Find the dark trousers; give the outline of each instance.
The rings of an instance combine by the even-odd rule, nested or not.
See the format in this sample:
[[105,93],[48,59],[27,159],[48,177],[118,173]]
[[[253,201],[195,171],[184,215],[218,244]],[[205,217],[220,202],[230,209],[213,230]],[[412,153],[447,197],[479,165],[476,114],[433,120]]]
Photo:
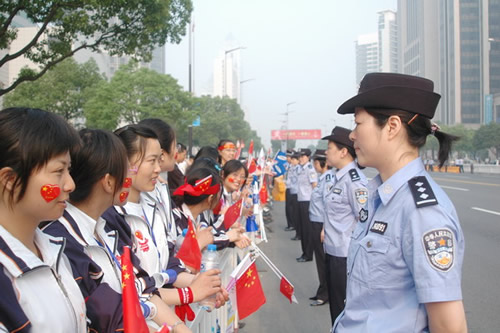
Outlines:
[[300,223],[299,208],[297,198],[297,194],[290,194],[289,214],[290,220],[291,226],[292,226],[296,229],[296,233],[295,237],[300,239]]
[[328,301],[329,298],[328,291],[326,275],[326,261],[324,249],[321,240],[321,231],[323,227],[323,223],[319,223],[311,221],[312,229],[312,237],[311,237],[318,275],[319,281],[319,286],[315,296],[321,300]]
[[312,234],[311,230],[312,226],[309,217],[309,209],[310,201],[298,201],[300,221],[298,224],[300,227],[300,236],[303,255],[301,256],[308,260],[312,260],[313,254],[313,246],[311,238]]
[[292,197],[293,195],[291,194],[289,189],[286,190],[285,203],[285,210],[287,225],[287,227],[294,227],[295,229],[295,226],[292,219],[293,219],[292,214],[292,206],[291,208],[292,201]]
[[332,326],[339,314],[343,311],[345,303],[346,293],[347,272],[346,267],[346,257],[337,257],[326,254],[326,266],[327,284],[329,299],[330,313],[332,322]]

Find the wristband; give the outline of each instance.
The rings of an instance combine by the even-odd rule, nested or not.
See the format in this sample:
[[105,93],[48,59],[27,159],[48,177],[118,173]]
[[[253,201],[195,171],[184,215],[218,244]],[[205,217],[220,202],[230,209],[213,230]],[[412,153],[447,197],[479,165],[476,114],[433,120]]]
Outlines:
[[193,302],[194,299],[192,290],[188,287],[184,287],[186,288],[178,288],[177,290],[179,294],[179,297],[181,305],[189,304]]
[[144,317],[149,320],[149,319],[153,319],[156,315],[157,314],[157,310],[156,306],[152,303],[148,301],[143,302],[141,301],[140,303]]

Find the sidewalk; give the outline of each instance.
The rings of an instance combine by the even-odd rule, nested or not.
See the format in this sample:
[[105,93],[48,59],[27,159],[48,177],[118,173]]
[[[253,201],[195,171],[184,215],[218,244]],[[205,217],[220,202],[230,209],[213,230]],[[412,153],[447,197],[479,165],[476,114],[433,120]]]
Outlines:
[[286,224],[284,209],[284,202],[275,202],[272,212],[273,222],[267,225],[274,231],[267,233],[269,242],[258,245],[295,287],[295,295],[300,304],[291,304],[279,291],[280,282],[277,277],[261,259],[257,259],[257,265],[267,302],[257,312],[244,319],[245,327],[239,330],[243,333],[266,332],[295,332],[299,333],[320,332],[330,332],[331,325],[328,304],[317,307],[311,307],[309,297],[314,296],[318,285],[318,280],[315,262],[296,263],[296,257],[301,256],[300,242],[289,240],[295,235],[295,231],[289,232],[284,231]]

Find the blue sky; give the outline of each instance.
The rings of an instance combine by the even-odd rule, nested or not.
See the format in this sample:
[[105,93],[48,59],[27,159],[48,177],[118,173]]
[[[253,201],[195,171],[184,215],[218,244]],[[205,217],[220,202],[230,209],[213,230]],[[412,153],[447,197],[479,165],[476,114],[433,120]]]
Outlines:
[[[265,0],[194,0],[195,42],[195,92],[206,91],[212,79],[214,59],[226,45],[228,39],[233,39],[233,44],[245,46],[241,53],[242,73],[241,80],[254,79],[242,85],[242,104],[250,113],[250,123],[268,146],[270,138],[270,131],[282,127],[285,117],[279,114],[285,112],[287,102],[297,102],[290,106],[289,124],[291,129],[318,129],[329,133],[334,126],[352,127],[352,117],[337,115],[336,110],[341,103],[356,93],[355,72],[355,41],[358,35],[377,32],[377,12],[386,9],[397,10],[397,0],[312,0],[308,1],[292,0],[283,1]],[[180,45],[167,45],[167,72],[177,79],[187,90],[188,74],[188,46],[187,37]],[[305,147],[311,142],[303,141],[296,144]]]

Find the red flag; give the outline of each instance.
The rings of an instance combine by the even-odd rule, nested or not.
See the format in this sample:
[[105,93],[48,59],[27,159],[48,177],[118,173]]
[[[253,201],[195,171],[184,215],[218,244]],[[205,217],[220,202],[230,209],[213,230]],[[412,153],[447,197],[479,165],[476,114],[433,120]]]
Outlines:
[[130,257],[130,247],[124,247],[124,251],[121,257],[122,269],[122,291],[123,313],[123,317],[124,333],[149,333],[149,330],[142,312],[135,284],[135,276],[133,270],[133,266]]
[[224,215],[224,226],[227,231],[235,222],[240,216],[242,203],[242,199],[241,199],[232,205],[228,208]]
[[236,284],[237,306],[239,319],[243,319],[258,310],[266,301],[266,300],[260,281],[255,263],[253,263],[237,281]]
[[290,303],[292,303],[294,291],[294,288],[287,279],[283,276],[281,279],[280,286],[280,291],[288,300],[289,298]]
[[216,207],[213,210],[214,215],[219,215],[222,208],[223,203],[223,199],[221,198],[218,203]]
[[253,140],[251,140],[249,145],[249,149],[248,151],[249,159],[250,157],[253,153],[254,148],[254,144]]
[[255,160],[251,159],[250,161],[249,159],[248,170],[249,174],[255,173],[257,169],[257,164],[256,166]]
[[165,323],[162,328],[158,331],[156,332],[159,333],[169,333],[170,331],[167,325]]
[[260,200],[262,204],[266,204],[268,200],[268,194],[265,177],[263,179],[263,183],[260,190],[259,194]]
[[183,261],[185,265],[189,266],[199,271],[201,267],[201,253],[192,221],[188,218],[188,228],[187,233],[183,242],[179,250],[175,256],[176,257]]

